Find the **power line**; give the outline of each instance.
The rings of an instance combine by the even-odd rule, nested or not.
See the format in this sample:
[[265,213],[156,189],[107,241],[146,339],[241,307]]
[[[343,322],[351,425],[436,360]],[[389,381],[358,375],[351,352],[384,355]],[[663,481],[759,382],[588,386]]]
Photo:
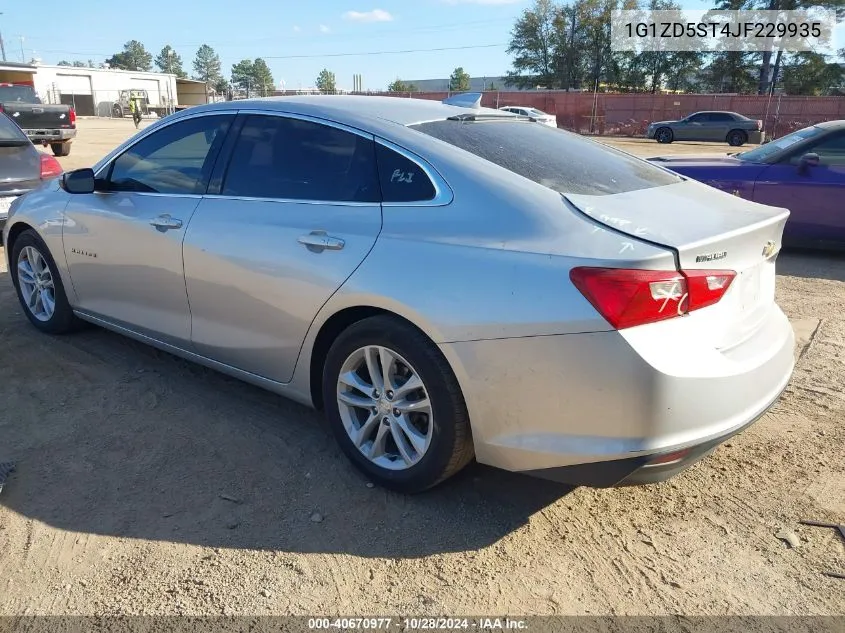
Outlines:
[[314,58],[337,57],[360,56],[369,56],[431,52],[462,50],[503,47],[508,46],[507,42],[497,44],[473,45],[464,46],[398,50],[386,51],[374,51],[355,53],[340,53],[301,55],[273,56],[264,56],[263,59],[297,59]]

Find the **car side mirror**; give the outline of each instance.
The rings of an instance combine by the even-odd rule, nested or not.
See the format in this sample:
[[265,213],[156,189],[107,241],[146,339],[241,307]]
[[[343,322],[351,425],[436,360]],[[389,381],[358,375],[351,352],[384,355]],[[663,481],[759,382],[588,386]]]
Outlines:
[[800,157],[798,165],[798,169],[799,173],[805,173],[809,167],[819,166],[820,161],[818,154],[814,153],[807,153]]
[[90,194],[95,192],[95,176],[92,168],[83,168],[64,173],[62,180],[62,186],[68,193],[75,194]]

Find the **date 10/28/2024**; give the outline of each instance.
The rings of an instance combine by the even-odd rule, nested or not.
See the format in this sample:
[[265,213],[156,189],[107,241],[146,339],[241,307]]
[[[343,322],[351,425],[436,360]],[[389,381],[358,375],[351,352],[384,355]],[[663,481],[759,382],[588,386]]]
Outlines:
[[454,630],[496,631],[503,630],[528,630],[527,622],[523,619],[516,619],[496,617],[468,618],[420,617],[373,617],[369,618],[308,618],[308,630],[338,630],[342,631],[357,630],[384,630],[415,631]]

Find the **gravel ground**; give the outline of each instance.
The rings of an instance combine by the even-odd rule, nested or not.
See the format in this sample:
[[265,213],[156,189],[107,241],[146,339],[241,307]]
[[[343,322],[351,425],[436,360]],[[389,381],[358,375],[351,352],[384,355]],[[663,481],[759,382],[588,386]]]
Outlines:
[[[18,466],[0,496],[0,614],[193,614],[642,614],[845,614],[845,583],[822,572],[845,572],[845,541],[832,530],[801,526],[800,518],[845,522],[845,430],[843,426],[845,358],[845,260],[840,256],[784,252],[779,261],[778,299],[798,332],[797,370],[789,388],[771,413],[686,473],[661,485],[609,490],[573,489],[474,465],[447,484],[423,496],[407,497],[373,488],[347,464],[317,416],[301,406],[97,328],[59,339],[39,335],[25,320],[15,298],[0,247],[0,461],[15,460]],[[135,130],[129,121],[82,121],[73,153],[62,161],[66,168],[89,164]],[[727,151],[726,146],[675,143],[659,153]],[[635,153],[655,153],[656,144],[626,139],[617,143]],[[775,534],[792,532],[799,545],[792,549]]]

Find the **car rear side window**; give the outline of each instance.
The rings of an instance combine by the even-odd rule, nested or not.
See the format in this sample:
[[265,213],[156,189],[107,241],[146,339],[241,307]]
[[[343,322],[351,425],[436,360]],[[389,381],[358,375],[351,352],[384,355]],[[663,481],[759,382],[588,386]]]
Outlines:
[[229,115],[209,115],[191,118],[171,124],[153,132],[135,144],[114,160],[110,175],[108,187],[110,191],[176,194],[205,194],[205,188],[216,155],[233,117]]
[[0,143],[4,142],[16,144],[28,142],[28,139],[18,125],[4,113],[0,112]]
[[354,133],[315,122],[279,116],[253,115],[247,118],[235,144],[221,193],[229,196],[336,202],[380,202],[380,196],[374,141]]
[[381,189],[384,202],[418,202],[432,200],[436,194],[436,189],[424,170],[418,164],[399,153],[382,145],[377,144],[377,157]]
[[650,188],[682,182],[680,177],[618,150],[571,133],[537,123],[514,121],[485,121],[467,122],[444,120],[418,124],[410,127],[467,151],[528,179],[562,193],[593,195],[609,195]]
[[709,116],[711,122],[732,122],[738,119],[730,114],[726,113],[711,113]]

